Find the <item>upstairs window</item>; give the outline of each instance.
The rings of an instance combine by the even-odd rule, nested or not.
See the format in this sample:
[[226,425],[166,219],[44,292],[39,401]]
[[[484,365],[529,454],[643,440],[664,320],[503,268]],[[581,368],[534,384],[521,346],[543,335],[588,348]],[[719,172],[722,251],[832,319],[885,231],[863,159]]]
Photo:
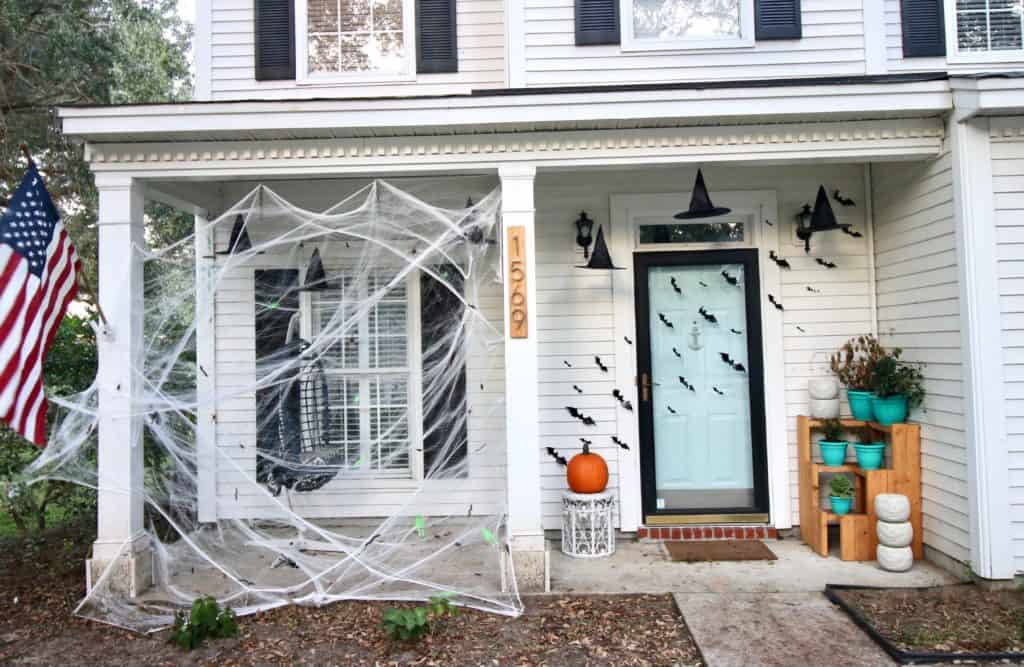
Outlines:
[[412,55],[415,51],[412,27],[413,0],[299,0],[297,4],[297,22],[300,78],[311,81],[322,80],[378,80],[387,81],[412,77],[413,73]]
[[659,50],[738,47],[754,45],[754,11],[753,0],[620,0],[623,19],[623,48],[627,50]]
[[963,54],[970,54],[1021,51],[1024,47],[1022,40],[1024,13],[1024,0],[956,0],[955,7],[957,50]]

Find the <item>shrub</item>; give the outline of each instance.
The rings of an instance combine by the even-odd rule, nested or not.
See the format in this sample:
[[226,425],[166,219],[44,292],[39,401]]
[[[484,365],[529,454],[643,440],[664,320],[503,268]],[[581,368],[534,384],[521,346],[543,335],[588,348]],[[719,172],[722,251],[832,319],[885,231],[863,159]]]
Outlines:
[[390,639],[401,641],[417,640],[430,633],[432,629],[432,622],[440,619],[446,616],[453,617],[457,615],[457,608],[450,603],[449,598],[450,594],[443,594],[430,598],[428,606],[422,606],[410,608],[390,608],[385,611],[382,624],[384,630]]
[[917,407],[922,403],[925,395],[923,374],[919,366],[899,361],[897,356],[888,356],[879,360],[875,369],[872,388],[879,397],[886,398],[898,395],[906,395],[909,407]]
[[232,637],[236,635],[238,631],[237,621],[234,613],[230,608],[221,609],[216,600],[211,597],[203,597],[194,601],[188,616],[180,611],[176,613],[175,620],[169,640],[185,650],[192,650],[201,644],[205,639],[210,638],[218,639]]
[[[873,335],[862,335],[849,340],[834,354],[830,358],[830,367],[841,383],[849,389],[866,391],[871,389],[875,366],[879,360],[885,357],[887,353],[885,349]],[[901,352],[898,348],[893,351],[897,359]]]
[[840,442],[843,434],[844,428],[840,420],[833,418],[822,420],[821,428],[825,441],[836,442]]
[[835,497],[840,498],[847,498],[854,496],[854,488],[849,478],[845,475],[834,475],[830,482],[830,494]]

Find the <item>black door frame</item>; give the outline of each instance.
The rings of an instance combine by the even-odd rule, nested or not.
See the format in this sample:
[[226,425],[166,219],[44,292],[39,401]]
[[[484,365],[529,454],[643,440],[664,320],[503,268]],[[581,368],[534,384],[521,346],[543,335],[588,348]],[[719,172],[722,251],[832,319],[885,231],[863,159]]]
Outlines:
[[645,374],[652,384],[649,321],[649,293],[647,275],[649,268],[656,266],[684,266],[726,264],[742,264],[744,268],[744,285],[746,298],[747,348],[755,507],[710,508],[688,511],[656,509],[653,421],[653,401],[643,399],[643,387],[639,387],[638,415],[639,421],[642,506],[644,517],[663,515],[718,515],[769,514],[769,505],[763,345],[758,251],[754,249],[712,250],[635,252],[633,256],[635,288],[637,374],[638,384]]

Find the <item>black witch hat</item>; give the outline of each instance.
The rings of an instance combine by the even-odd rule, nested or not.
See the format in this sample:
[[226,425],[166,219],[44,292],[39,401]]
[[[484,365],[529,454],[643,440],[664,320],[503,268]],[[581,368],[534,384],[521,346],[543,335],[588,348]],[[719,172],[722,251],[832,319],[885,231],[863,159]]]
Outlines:
[[614,270],[621,270],[625,267],[617,267],[613,264],[603,233],[603,228],[599,226],[594,245],[587,265],[585,266],[578,266],[575,268]]
[[710,199],[701,170],[698,170],[689,209],[675,214],[673,218],[683,220],[704,218],[720,216],[729,213],[731,209],[723,207],[715,207]]
[[304,285],[297,291],[318,291],[327,289],[330,287],[327,282],[325,271],[323,265],[318,249],[314,249],[309,262],[305,276]]
[[809,227],[810,231],[815,232],[831,231],[832,230],[849,228],[850,225],[838,223],[835,216],[825,189],[823,185],[820,184]]
[[223,251],[216,251],[217,255],[238,254],[248,251],[252,249],[252,244],[245,228],[245,221],[240,213],[236,218],[230,234],[228,249]]

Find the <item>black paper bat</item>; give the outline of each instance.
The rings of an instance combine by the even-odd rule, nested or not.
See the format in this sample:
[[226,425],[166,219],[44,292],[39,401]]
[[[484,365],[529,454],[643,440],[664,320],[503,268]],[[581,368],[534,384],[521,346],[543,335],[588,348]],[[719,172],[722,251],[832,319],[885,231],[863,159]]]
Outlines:
[[599,356],[595,356],[595,362],[596,364],[602,372],[608,372],[608,367],[602,363],[602,362]]
[[681,384],[692,392],[696,392],[694,386],[687,381],[684,376],[678,376],[679,380]]
[[482,391],[484,390],[484,386],[481,382],[480,386],[480,390]]
[[633,343],[633,342],[628,336],[624,336],[624,340],[628,345],[632,345]]
[[777,309],[781,311],[785,311],[783,305],[777,301],[773,295],[769,294],[768,297],[769,302]]
[[738,286],[738,278],[727,273],[724,269],[721,274],[730,285],[734,286]]
[[582,437],[580,438],[579,438],[582,444],[588,446],[592,445],[594,443],[590,440]]
[[834,199],[839,203],[844,206],[856,206],[855,201],[849,198],[845,198],[840,194],[840,190],[836,189],[833,194]]
[[[554,459],[558,464],[563,466],[567,466],[568,462],[565,458],[558,453],[553,447],[548,446],[546,448],[548,455]],[[472,512],[472,506],[469,511]]]
[[707,284],[702,281],[698,281],[700,286],[707,288],[708,286]]
[[765,218],[764,223],[769,226],[774,226],[774,224],[770,221],[766,219]]
[[723,352],[719,352],[720,356],[725,363],[731,366],[734,363],[732,359],[729,354]]
[[797,324],[796,328],[799,332],[803,333],[807,333],[806,332],[803,328],[798,325]]
[[847,227],[842,227],[842,232],[854,238],[860,238],[863,236],[862,233],[858,232]]
[[738,329],[731,328],[730,331],[731,332],[737,335],[742,335],[742,331],[736,330]]
[[612,391],[612,395],[618,402],[622,403],[624,399],[624,397],[620,391],[621,390],[615,389]]
[[674,326],[672,322],[668,320],[664,314],[662,313],[658,313],[659,318],[664,324],[670,328],[674,329]]
[[681,358],[681,353],[676,349],[678,348],[674,347],[673,346],[672,351],[677,358]]
[[668,405],[666,406],[669,412],[673,414],[677,414],[677,411],[670,406]]
[[629,446],[621,440],[616,436],[611,436],[611,441],[621,448],[625,450],[629,450]]
[[580,421],[585,425],[592,426],[596,425],[596,424],[595,420],[588,416],[584,416]]
[[569,368],[572,368],[572,364],[566,360],[563,360],[564,365]]
[[682,294],[682,290],[681,289],[678,285],[675,277],[674,276],[670,278],[670,283],[674,291],[678,294]]
[[780,258],[776,255],[774,251],[770,251],[769,258],[781,268],[784,269],[791,269],[791,266],[787,260]]
[[724,392],[723,392],[716,387],[713,387],[713,390],[719,395],[724,395]]
[[584,393],[582,389],[577,385],[574,384],[573,387],[574,390],[581,394]]
[[633,411],[633,407],[630,401],[627,400],[622,402],[622,407],[626,410],[631,412]]
[[707,312],[704,307],[700,307],[698,311],[705,320],[713,324],[717,324],[718,322],[717,318],[713,315]]
[[566,410],[573,418],[580,419],[583,417],[583,414],[576,408],[572,406],[566,406]]
[[745,366],[742,364],[737,362],[733,364],[733,369],[739,372],[746,372]]
[[811,286],[807,286],[806,289],[808,292],[815,293],[821,293],[821,290],[815,288]]
[[829,269],[834,269],[837,265],[829,261],[827,261],[821,258],[816,258],[816,263],[825,267]]

